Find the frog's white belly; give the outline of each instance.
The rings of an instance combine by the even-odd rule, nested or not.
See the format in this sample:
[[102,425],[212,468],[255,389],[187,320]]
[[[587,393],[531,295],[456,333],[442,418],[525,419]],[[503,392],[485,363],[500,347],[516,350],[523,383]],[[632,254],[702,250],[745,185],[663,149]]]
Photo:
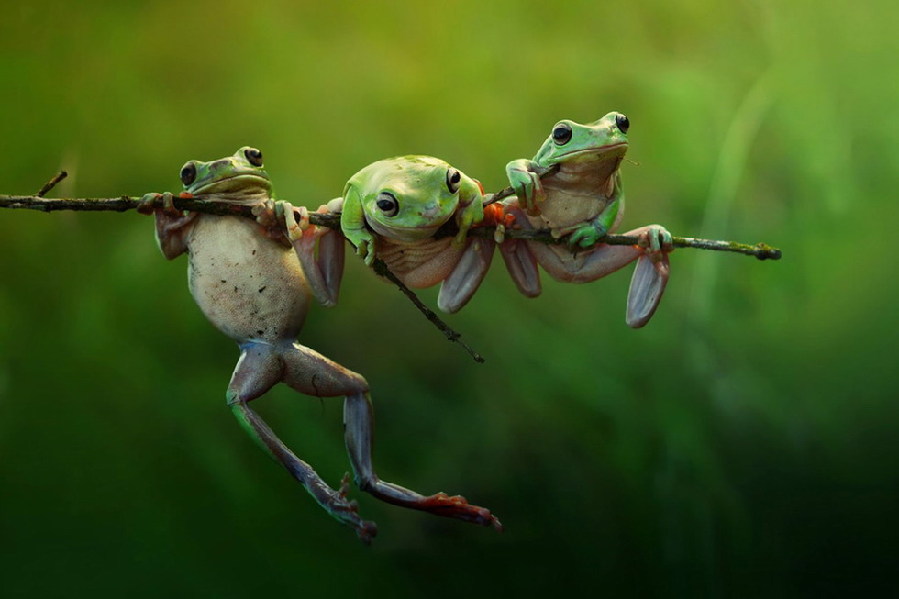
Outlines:
[[255,222],[241,217],[201,215],[193,221],[187,242],[189,254],[188,283],[193,297],[205,315],[219,330],[237,341],[258,340],[273,342],[295,339],[302,326],[309,305],[309,290],[298,259],[293,250],[263,236]]

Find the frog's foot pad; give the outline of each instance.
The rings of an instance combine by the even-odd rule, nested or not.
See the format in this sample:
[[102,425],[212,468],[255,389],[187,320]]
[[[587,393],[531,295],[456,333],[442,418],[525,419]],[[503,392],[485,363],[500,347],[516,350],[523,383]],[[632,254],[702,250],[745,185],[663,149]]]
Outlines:
[[422,499],[415,507],[436,515],[458,519],[485,526],[491,526],[500,531],[504,530],[501,522],[486,508],[470,504],[463,496],[457,495],[451,496],[445,493],[441,492]]

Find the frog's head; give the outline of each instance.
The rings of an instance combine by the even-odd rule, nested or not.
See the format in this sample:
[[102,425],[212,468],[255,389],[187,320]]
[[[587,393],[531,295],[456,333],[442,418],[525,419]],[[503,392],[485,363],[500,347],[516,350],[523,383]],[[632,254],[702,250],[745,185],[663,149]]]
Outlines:
[[587,181],[592,189],[597,189],[610,198],[620,192],[620,183],[618,173],[618,168],[628,149],[627,132],[629,128],[629,120],[624,114],[612,112],[592,123],[583,125],[570,120],[562,120],[554,126],[549,137],[540,148],[534,162],[543,167],[558,165],[560,170],[581,181]]
[[182,167],[180,175],[185,191],[195,196],[215,196],[219,199],[236,203],[250,203],[271,197],[272,186],[269,176],[263,168],[262,151],[245,145],[231,156],[209,162],[197,161],[189,161]]
[[620,161],[626,152],[628,146],[627,135],[629,120],[624,114],[612,112],[592,123],[583,125],[570,120],[562,120],[554,126],[549,137],[541,147],[534,159],[539,165],[546,167],[561,163],[572,165],[581,162],[590,162],[611,160]]
[[386,237],[404,240],[424,239],[433,236],[437,229],[449,220],[460,206],[467,206],[480,197],[480,188],[476,182],[444,161],[428,156],[404,156],[376,162],[361,170],[348,182],[345,194],[355,193],[359,195],[366,222],[379,234]]

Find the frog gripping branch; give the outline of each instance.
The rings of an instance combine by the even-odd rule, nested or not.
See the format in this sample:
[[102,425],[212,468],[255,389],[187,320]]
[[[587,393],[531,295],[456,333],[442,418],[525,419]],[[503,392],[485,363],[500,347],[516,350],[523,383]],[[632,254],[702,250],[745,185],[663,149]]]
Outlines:
[[623,216],[624,197],[618,168],[627,150],[628,118],[613,112],[589,125],[560,120],[533,160],[514,160],[506,166],[511,188],[485,196],[479,183],[443,161],[429,156],[404,156],[376,162],[354,174],[342,195],[310,213],[306,208],[272,200],[272,186],[259,150],[245,146],[231,156],[209,162],[187,161],[180,171],[184,192],[101,199],[47,199],[43,197],[66,173],[56,176],[34,196],[0,196],[0,208],[137,211],[154,215],[157,241],[166,259],[188,254],[189,290],[208,321],[238,344],[240,354],[226,391],[227,404],[253,439],[281,464],[331,516],[351,527],[367,543],[377,534],[375,523],[361,519],[356,502],[348,499],[348,479],[335,490],[283,443],[250,404],[281,382],[304,394],[319,397],[344,396],[345,442],[355,481],[361,489],[387,503],[500,529],[500,522],[488,509],[467,503],[465,497],[438,493],[427,496],[378,478],[372,463],[373,407],[366,379],[296,341],[313,297],[324,306],[336,305],[344,267],[344,238],[349,240],[368,266],[396,283],[449,339],[459,342],[479,361],[484,361],[407,289],[441,285],[437,306],[452,313],[467,304],[484,278],[497,245],[518,289],[528,297],[540,294],[539,265],[558,281],[590,282],[637,261],[627,300],[627,323],[634,328],[646,324],[657,307],[669,277],[668,253],[677,246],[740,252],[762,259],[780,259],[780,251],[763,244],[752,246],[732,242],[673,237],[660,225],[643,226],[624,235],[611,235]]
[[637,329],[647,323],[657,308],[669,277],[668,253],[673,249],[671,233],[659,225],[638,228],[625,234],[638,237],[638,244],[627,246],[611,246],[600,242],[623,220],[625,199],[618,168],[628,148],[627,133],[630,123],[625,115],[613,111],[591,124],[582,125],[570,120],[559,121],[532,160],[516,160],[509,163],[506,170],[512,189],[517,196],[504,201],[505,210],[514,217],[514,226],[523,229],[549,229],[553,237],[565,241],[565,245],[508,239],[500,247],[508,270],[520,292],[531,298],[541,293],[538,264],[556,280],[579,283],[595,281],[637,260],[638,264],[631,282],[627,302],[626,323]]
[[[403,284],[413,288],[424,288],[441,283],[437,306],[444,312],[454,313],[467,304],[484,278],[492,260],[495,245],[490,241],[466,237],[468,231],[484,219],[483,196],[479,183],[443,161],[429,156],[405,156],[374,162],[353,175],[345,187],[341,218],[341,230],[367,264],[371,266],[377,254]],[[438,236],[445,225],[454,225],[456,232],[451,236]]]
[[[181,170],[181,178],[188,195],[253,207],[258,223],[240,217],[181,212],[173,207],[171,194],[163,194],[163,207],[156,207],[158,193],[145,196],[142,212],[155,214],[157,239],[164,255],[170,260],[188,251],[189,288],[199,307],[213,325],[238,343],[240,356],[227,389],[227,402],[246,431],[299,481],[323,508],[338,520],[354,528],[361,539],[367,542],[376,534],[375,524],[360,518],[356,502],[348,500],[346,485],[335,491],[307,463],[296,456],[249,405],[281,381],[301,393],[319,397],[345,396],[344,412],[345,440],[356,482],[365,491],[386,502],[488,526],[502,527],[488,509],[471,505],[462,497],[441,493],[425,496],[400,486],[380,480],[373,468],[371,455],[373,414],[368,385],[364,378],[295,341],[305,319],[311,292],[324,305],[335,303],[342,272],[342,257],[328,255],[337,247],[342,255],[342,244],[321,246],[317,257],[313,255],[314,247],[303,234],[291,236],[293,245],[282,235],[278,215],[295,222],[293,206],[281,205],[277,211],[271,201],[271,182],[262,167],[262,153],[246,146],[232,156],[210,162],[189,161]],[[307,277],[318,281],[310,286]]]

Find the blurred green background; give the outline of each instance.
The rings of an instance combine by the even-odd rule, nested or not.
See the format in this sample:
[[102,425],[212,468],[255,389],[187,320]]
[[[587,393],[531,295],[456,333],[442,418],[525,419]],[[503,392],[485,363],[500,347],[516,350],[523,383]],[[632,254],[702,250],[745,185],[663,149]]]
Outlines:
[[[244,435],[223,402],[237,347],[205,321],[185,289],[185,258],[168,263],[153,244],[151,220],[130,214],[0,212],[0,593],[3,597],[122,596],[530,596],[582,592],[620,596],[825,596],[891,587],[898,559],[899,441],[895,235],[899,134],[897,11],[893,2],[656,2],[245,3],[173,2],[22,3],[4,6],[0,27],[0,193],[33,193],[59,168],[70,171],[55,197],[101,197],[180,189],[177,173],[184,160],[221,158],[247,143],[262,148],[279,197],[313,207],[339,194],[348,176],[373,160],[408,152],[440,156],[497,191],[508,159],[532,156],[558,118],[590,121],[614,109],[631,117],[631,161],[623,167],[629,205],[623,229],[659,221],[676,234],[769,243],[783,248],[781,263],[688,249],[674,253],[668,293],[649,327],[635,332],[623,324],[629,270],[582,287],[544,281],[544,294],[531,301],[517,294],[499,260],[470,306],[448,320],[488,361],[479,366],[439,334],[395,291],[350,257],[339,307],[313,310],[299,340],[369,378],[379,420],[375,463],[383,477],[424,492],[455,491],[495,511],[507,528],[503,534],[386,505],[354,491],[364,516],[378,522],[381,534],[369,548],[330,518]],[[277,432],[334,485],[349,466],[341,439],[341,400],[307,398],[280,387],[255,404]]]

